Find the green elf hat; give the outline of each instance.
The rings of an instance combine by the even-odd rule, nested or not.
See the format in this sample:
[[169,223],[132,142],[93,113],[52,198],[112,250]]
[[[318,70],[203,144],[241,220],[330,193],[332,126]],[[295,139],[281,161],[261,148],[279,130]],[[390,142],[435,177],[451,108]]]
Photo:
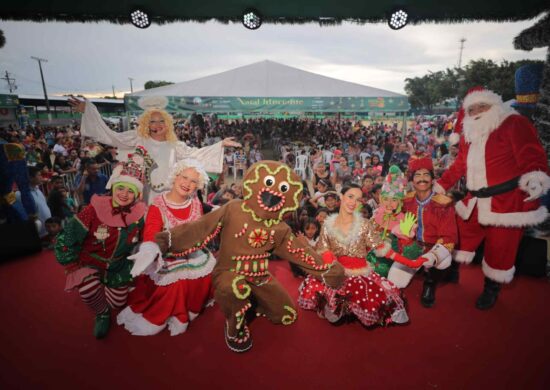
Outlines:
[[404,198],[405,194],[406,181],[403,173],[398,166],[392,165],[390,168],[382,186],[381,195],[382,197],[387,198],[398,199],[402,200]]

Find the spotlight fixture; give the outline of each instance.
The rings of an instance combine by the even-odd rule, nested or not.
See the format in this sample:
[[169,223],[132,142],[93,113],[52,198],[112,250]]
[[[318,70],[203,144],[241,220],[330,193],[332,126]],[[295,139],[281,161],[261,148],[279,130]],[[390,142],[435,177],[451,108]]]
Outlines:
[[408,22],[408,15],[406,11],[402,9],[398,8],[393,11],[388,22],[390,28],[394,30],[397,30],[403,28]]
[[137,9],[132,12],[131,11],[130,17],[131,23],[135,26],[139,28],[145,29],[151,25],[151,22],[149,17],[147,13],[139,9]]
[[243,14],[242,21],[243,25],[247,28],[252,30],[256,30],[257,29],[261,26],[262,22],[262,18],[258,11],[254,9],[247,9]]

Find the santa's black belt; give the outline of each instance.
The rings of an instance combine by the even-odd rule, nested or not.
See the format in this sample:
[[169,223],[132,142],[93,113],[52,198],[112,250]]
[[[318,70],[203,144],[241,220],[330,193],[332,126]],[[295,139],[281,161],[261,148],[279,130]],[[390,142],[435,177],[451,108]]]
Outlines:
[[518,176],[508,181],[492,186],[488,187],[484,187],[478,190],[474,191],[469,191],[472,195],[478,198],[485,198],[490,197],[511,191],[518,187],[520,176]]

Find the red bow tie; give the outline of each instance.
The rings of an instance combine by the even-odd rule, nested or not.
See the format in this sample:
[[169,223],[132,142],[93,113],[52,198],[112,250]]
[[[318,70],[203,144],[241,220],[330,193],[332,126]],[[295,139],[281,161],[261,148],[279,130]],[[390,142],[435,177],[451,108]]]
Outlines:
[[112,211],[112,215],[123,214],[127,214],[131,212],[131,205],[126,205],[128,206],[123,206],[113,207]]

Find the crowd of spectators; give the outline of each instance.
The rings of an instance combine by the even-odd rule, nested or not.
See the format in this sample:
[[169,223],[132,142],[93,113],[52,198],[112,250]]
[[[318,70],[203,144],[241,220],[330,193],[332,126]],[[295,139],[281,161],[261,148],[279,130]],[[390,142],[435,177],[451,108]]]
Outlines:
[[[310,241],[314,240],[325,218],[338,210],[338,191],[346,181],[352,181],[361,184],[364,195],[363,213],[368,217],[377,206],[383,178],[390,164],[395,164],[406,170],[409,157],[418,152],[431,154],[439,170],[445,169],[453,162],[457,149],[447,143],[447,135],[452,129],[453,118],[430,123],[420,116],[409,128],[403,140],[401,128],[403,122],[366,124],[360,121],[342,121],[334,119],[315,120],[302,118],[274,119],[219,120],[215,117],[194,116],[190,119],[175,121],[175,129],[179,139],[191,146],[201,147],[215,143],[227,137],[233,137],[242,144],[242,148],[226,148],[224,159],[224,172],[211,182],[204,197],[205,204],[215,206],[243,196],[240,180],[250,165],[265,158],[264,153],[273,151],[274,156],[294,168],[304,181],[304,195],[301,209],[288,219],[296,233],[302,232]],[[0,129],[0,140],[24,144],[32,191],[38,210],[38,218],[42,221],[41,236],[48,237],[63,226],[64,222],[89,202],[92,195],[104,193],[108,178],[117,159],[117,149],[80,136],[78,123],[62,126],[45,126],[38,122],[23,129],[10,126]]]

